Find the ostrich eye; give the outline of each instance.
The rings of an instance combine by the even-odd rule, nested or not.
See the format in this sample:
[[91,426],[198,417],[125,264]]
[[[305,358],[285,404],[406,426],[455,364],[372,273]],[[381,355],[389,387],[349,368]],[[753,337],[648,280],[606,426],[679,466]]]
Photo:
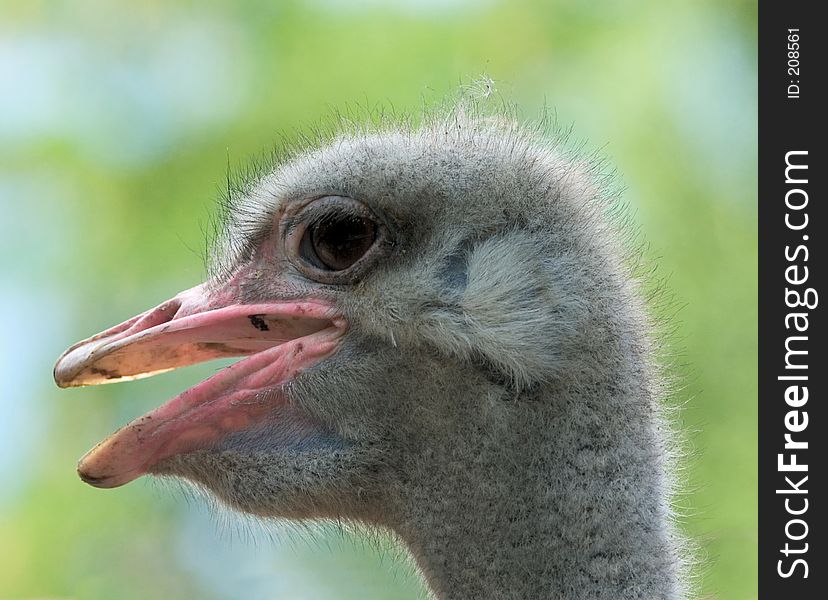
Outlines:
[[341,271],[350,267],[366,254],[377,239],[377,224],[370,219],[357,215],[335,215],[326,216],[306,228],[300,246],[300,253],[303,259],[318,268],[330,271]]
[[297,207],[296,212],[288,211],[282,226],[285,253],[296,269],[307,278],[320,283],[340,285],[355,283],[365,276],[377,261],[391,252],[396,245],[393,231],[386,216],[361,201],[349,197],[332,195],[319,198]]

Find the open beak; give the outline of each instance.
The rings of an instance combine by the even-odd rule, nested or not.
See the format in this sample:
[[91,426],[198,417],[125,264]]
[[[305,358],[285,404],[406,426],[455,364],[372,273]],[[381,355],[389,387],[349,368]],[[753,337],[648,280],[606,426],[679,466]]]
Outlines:
[[259,304],[239,304],[225,298],[225,294],[202,285],[181,293],[169,301],[70,347],[57,361],[54,371],[55,382],[61,387],[96,385],[140,378],[217,358],[247,356],[241,360],[117,431],[85,455],[77,467],[82,480],[99,487],[116,487],[150,471],[155,464],[174,455],[210,448],[228,434],[251,426],[275,413],[286,402],[280,390],[282,384],[334,352],[347,325],[332,305],[318,300],[289,301]]

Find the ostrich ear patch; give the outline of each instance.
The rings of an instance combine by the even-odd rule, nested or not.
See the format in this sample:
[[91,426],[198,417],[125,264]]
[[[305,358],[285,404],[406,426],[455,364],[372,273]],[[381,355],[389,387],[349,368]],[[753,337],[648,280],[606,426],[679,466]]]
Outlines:
[[464,240],[457,245],[454,249],[444,260],[441,268],[438,274],[439,279],[445,284],[445,288],[451,295],[459,297],[467,289],[468,281],[469,259],[474,248],[474,243],[470,240]]
[[462,247],[452,254],[448,256],[439,274],[440,279],[445,283],[448,289],[454,292],[461,293],[465,290],[468,282],[468,275],[467,252]]
[[539,243],[521,232],[511,232],[484,241],[456,256],[452,255],[441,273],[453,281],[464,279],[464,286],[458,290],[456,311],[441,311],[433,316],[438,319],[436,331],[442,338],[432,340],[455,354],[495,369],[515,388],[522,389],[554,377],[562,365],[582,311],[580,304],[568,290],[567,273],[564,265],[557,265],[548,259],[546,249]]

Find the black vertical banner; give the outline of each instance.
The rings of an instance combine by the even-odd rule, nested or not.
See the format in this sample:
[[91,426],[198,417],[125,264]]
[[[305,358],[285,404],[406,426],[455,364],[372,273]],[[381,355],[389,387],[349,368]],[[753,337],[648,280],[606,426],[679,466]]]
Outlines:
[[759,488],[759,597],[805,600],[828,597],[828,536],[824,527],[828,495],[828,438],[826,324],[823,302],[827,304],[825,239],[828,223],[824,205],[826,201],[825,122],[828,55],[828,27],[816,13],[825,8],[821,2],[768,0],[759,5]]

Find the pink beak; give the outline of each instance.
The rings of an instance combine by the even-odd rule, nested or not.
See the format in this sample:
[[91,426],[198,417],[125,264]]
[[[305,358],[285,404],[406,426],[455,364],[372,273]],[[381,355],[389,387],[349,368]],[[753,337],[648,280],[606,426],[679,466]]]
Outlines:
[[57,361],[54,371],[55,382],[61,387],[96,385],[140,378],[217,358],[244,356],[249,357],[220,372],[116,432],[82,458],[77,469],[84,480],[99,487],[115,487],[146,473],[158,462],[173,455],[208,448],[227,434],[250,426],[271,413],[285,399],[279,392],[280,384],[334,352],[347,325],[331,304],[316,300],[289,301],[250,305],[228,302],[227,293],[201,285],[181,293],[169,301],[70,347]]

